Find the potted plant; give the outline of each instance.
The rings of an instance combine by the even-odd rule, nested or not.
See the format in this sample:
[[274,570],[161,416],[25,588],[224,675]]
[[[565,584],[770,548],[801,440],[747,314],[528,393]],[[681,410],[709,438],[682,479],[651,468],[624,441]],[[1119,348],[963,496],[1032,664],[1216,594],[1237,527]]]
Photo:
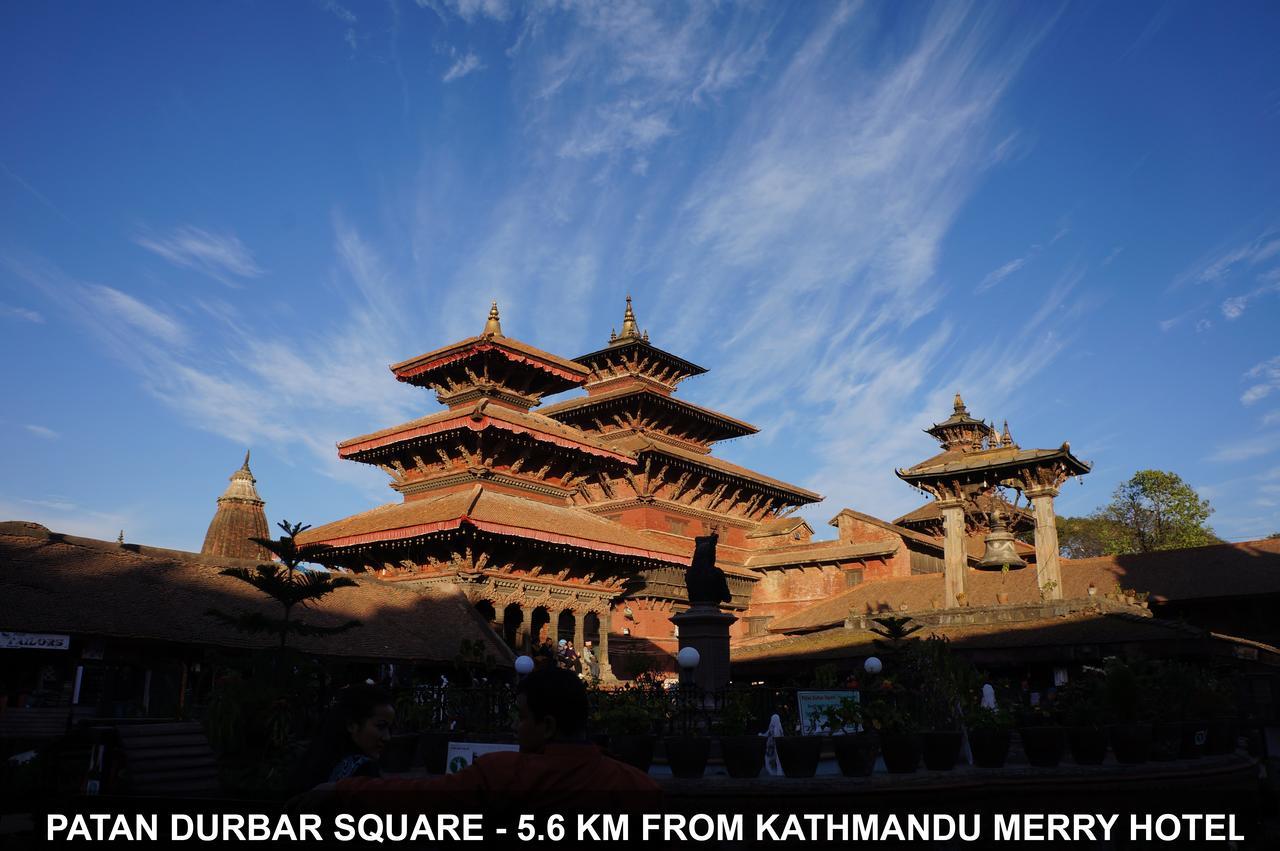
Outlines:
[[970,702],[978,688],[976,672],[968,664],[952,653],[946,638],[933,636],[913,645],[906,671],[909,682],[909,694],[916,704],[921,730],[922,755],[926,767],[932,770],[951,770],[958,759],[963,737],[960,727],[965,705]]
[[836,759],[843,775],[847,777],[868,777],[874,769],[878,752],[878,745],[875,734],[863,727],[865,719],[861,702],[847,696],[829,713],[832,723],[832,744]]
[[696,689],[689,686],[681,686],[675,695],[672,722],[673,734],[664,738],[664,748],[668,764],[673,776],[680,778],[699,778],[704,774],[710,751],[710,738],[699,731],[705,729],[699,717],[702,713]]
[[1131,665],[1117,659],[1111,659],[1104,668],[1103,692],[1107,716],[1112,720],[1108,730],[1112,749],[1118,762],[1125,764],[1136,764],[1145,762],[1150,758],[1152,729],[1151,724],[1145,718],[1138,674]]
[[1079,765],[1099,765],[1104,761],[1107,751],[1109,737],[1105,721],[1105,707],[1102,681],[1100,677],[1086,673],[1069,683],[1060,694],[1059,704],[1067,730],[1068,745],[1073,761]]
[[1019,737],[1030,765],[1038,767],[1054,767],[1058,765],[1065,752],[1067,740],[1066,731],[1049,707],[1043,705],[1027,708],[1022,715],[1018,729]]
[[712,724],[712,731],[718,736],[726,770],[732,778],[757,778],[764,767],[767,739],[754,730],[756,716],[747,694],[737,691],[727,693],[719,713]]
[[652,764],[655,740],[654,729],[662,716],[659,701],[662,697],[660,684],[641,679],[635,684],[611,691],[601,691],[597,709],[591,719],[594,727],[605,731],[609,737],[609,751],[614,757],[646,772]]
[[882,757],[889,773],[910,773],[916,771],[920,763],[922,748],[921,737],[909,710],[899,705],[892,694],[887,693],[874,696],[863,709],[864,717],[869,727],[877,733]]
[[990,708],[979,706],[971,711],[966,719],[969,740],[975,765],[986,768],[998,768],[1004,766],[1010,746],[1013,718],[1009,712],[998,707]]
[[774,741],[780,764],[786,777],[811,777],[815,775],[817,766],[820,760],[826,732],[830,724],[825,711],[816,709],[809,714],[809,734],[776,737]]
[[1009,602],[1009,596],[1006,585],[1007,577],[1010,569],[1007,563],[1001,566],[1001,584],[1000,589],[996,595],[998,605],[1007,605]]

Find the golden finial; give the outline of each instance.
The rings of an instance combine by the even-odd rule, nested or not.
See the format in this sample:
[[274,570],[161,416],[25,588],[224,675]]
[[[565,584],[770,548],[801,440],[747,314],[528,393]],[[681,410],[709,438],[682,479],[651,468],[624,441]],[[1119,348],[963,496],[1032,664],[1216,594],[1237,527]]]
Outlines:
[[1004,420],[1003,429],[1002,440],[1005,445],[1013,446],[1013,443],[1007,419]]
[[955,412],[959,413],[965,410],[965,404],[961,397],[960,393],[956,392],[954,399],[953,406]]
[[250,463],[250,450],[247,449],[243,464],[241,470],[246,472],[250,472],[249,461]]
[[637,328],[636,318],[632,306],[632,298],[629,294],[626,298],[626,306],[621,334],[619,335],[619,339],[628,339],[635,338],[639,336]]
[[498,306],[495,299],[492,303],[482,336],[503,336],[499,316]]

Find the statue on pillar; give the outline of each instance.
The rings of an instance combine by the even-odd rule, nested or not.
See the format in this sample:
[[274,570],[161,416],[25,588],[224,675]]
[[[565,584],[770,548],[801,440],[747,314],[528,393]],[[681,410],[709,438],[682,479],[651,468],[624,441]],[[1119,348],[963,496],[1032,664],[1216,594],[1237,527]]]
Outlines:
[[720,603],[731,602],[731,596],[724,572],[716,566],[716,547],[719,536],[713,531],[710,535],[695,537],[695,548],[690,567],[686,570],[686,583],[688,599],[691,606],[708,606],[719,608]]

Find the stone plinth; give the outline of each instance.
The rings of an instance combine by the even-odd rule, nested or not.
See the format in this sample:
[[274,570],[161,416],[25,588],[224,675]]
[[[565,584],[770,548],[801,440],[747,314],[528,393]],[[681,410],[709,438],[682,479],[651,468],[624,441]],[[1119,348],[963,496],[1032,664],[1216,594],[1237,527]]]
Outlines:
[[735,616],[710,605],[697,605],[671,617],[670,621],[678,627],[679,648],[692,647],[699,652],[700,662],[694,672],[693,683],[706,692],[715,692],[728,686],[730,674],[729,629],[737,620]]

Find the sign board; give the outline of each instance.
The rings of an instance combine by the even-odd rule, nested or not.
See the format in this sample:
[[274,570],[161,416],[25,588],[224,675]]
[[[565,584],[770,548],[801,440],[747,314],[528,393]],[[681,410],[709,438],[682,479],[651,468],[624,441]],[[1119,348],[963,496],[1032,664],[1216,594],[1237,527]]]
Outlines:
[[515,744],[483,743],[449,742],[446,773],[453,774],[471,765],[478,757],[489,753],[518,751],[519,747]]
[[[798,691],[797,696],[800,722],[802,735],[810,735],[822,732],[831,732],[827,713],[838,706],[845,698],[860,702],[860,693],[855,690],[828,690],[824,691]],[[817,729],[813,724],[815,712],[817,716]]]
[[16,632],[0,632],[0,649],[27,649],[68,650],[70,645],[70,636],[53,634],[39,634]]

